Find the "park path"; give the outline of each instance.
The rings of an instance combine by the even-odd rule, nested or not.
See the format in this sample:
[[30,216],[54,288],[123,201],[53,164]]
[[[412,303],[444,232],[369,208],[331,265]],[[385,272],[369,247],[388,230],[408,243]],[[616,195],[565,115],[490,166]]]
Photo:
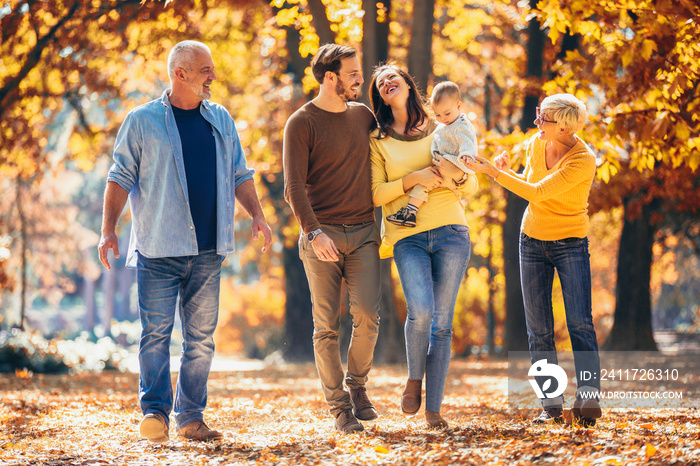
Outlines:
[[576,425],[554,426],[535,426],[528,421],[534,412],[509,408],[507,396],[507,362],[472,359],[452,361],[442,413],[452,426],[448,431],[427,430],[423,416],[406,417],[400,413],[399,400],[405,378],[404,366],[377,367],[372,370],[367,389],[380,414],[379,420],[368,422],[364,433],[347,435],[334,432],[313,364],[271,364],[258,368],[239,366],[240,370],[212,372],[209,384],[209,403],[205,415],[208,423],[226,434],[222,443],[202,444],[179,440],[172,431],[170,443],[154,446],[138,438],[139,413],[137,402],[138,378],[134,373],[83,373],[72,375],[29,375],[24,378],[6,374],[0,377],[0,465],[83,465],[92,464],[138,465],[311,464],[315,465],[358,464],[407,465],[474,464],[700,464],[700,414],[697,409],[667,410],[618,410],[607,412],[597,427],[587,430]]

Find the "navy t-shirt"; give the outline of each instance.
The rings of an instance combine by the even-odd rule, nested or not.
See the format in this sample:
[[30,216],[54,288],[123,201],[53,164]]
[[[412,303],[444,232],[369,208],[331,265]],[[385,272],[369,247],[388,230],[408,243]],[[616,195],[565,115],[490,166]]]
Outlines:
[[216,249],[217,243],[216,229],[217,225],[216,178],[216,150],[215,141],[211,126],[202,116],[199,107],[191,110],[185,110],[172,106],[181,140],[187,183],[189,203],[199,250],[207,250]]

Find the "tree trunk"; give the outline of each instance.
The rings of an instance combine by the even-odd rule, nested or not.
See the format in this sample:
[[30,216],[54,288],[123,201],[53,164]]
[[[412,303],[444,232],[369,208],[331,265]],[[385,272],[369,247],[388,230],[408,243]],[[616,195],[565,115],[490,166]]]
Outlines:
[[308,283],[302,261],[299,257],[298,246],[296,242],[293,248],[284,248],[282,254],[285,273],[285,290],[286,294],[285,315],[285,344],[284,357],[288,362],[314,361],[313,344],[313,321],[311,305],[311,300]]
[[[131,299],[131,290],[136,278],[136,270],[126,267],[126,254],[123,257],[115,261],[116,279],[116,296],[114,314],[114,319],[117,321],[134,320],[134,312],[132,312]],[[129,235],[121,235],[119,239],[119,245],[120,251],[128,251],[128,247]]]
[[507,351],[528,351],[528,346],[525,318],[525,314],[520,283],[519,256],[519,236],[521,220],[528,202],[507,190],[506,219],[503,225],[503,241],[504,269],[506,288],[506,308],[504,349],[507,355]]
[[[488,308],[486,318],[486,325],[487,329],[486,344],[488,348],[488,354],[492,357],[496,355],[495,340],[496,318],[495,320],[494,303],[495,293],[494,286],[489,286]],[[493,232],[490,225],[488,223],[486,227],[489,229],[489,249],[487,257],[488,282],[491,284],[494,276],[493,257]]]
[[431,62],[432,54],[432,42],[435,0],[414,0],[411,35],[409,48],[408,65],[409,72],[412,76],[420,89],[425,93],[432,68]]
[[111,333],[111,324],[114,314],[117,296],[117,275],[116,268],[113,267],[109,270],[104,270],[102,278],[102,283],[104,295],[103,304],[103,312],[101,318],[101,320],[104,326],[104,336],[109,336]]
[[[506,291],[505,351],[524,351],[528,350],[524,308],[520,281],[519,258],[519,238],[521,221],[528,202],[507,190],[506,220],[503,226],[504,260]],[[526,77],[542,78],[543,74],[544,46],[545,35],[537,18],[533,16],[528,25],[527,62]],[[539,94],[528,93],[525,98],[520,126],[522,130],[526,131],[534,126],[534,120],[536,116],[536,108],[540,98]],[[530,0],[530,8],[536,9],[537,0]]]
[[[394,285],[391,273],[391,267],[392,259],[382,259],[380,263],[381,297],[380,308],[380,324],[377,344],[374,353],[374,361],[378,364],[386,364],[405,363],[405,347],[403,326],[399,318],[394,295]],[[369,105],[369,86],[372,71],[375,66],[388,60],[388,52],[389,16],[391,4],[389,0],[381,2],[377,0],[363,0],[363,8],[365,12],[363,27],[363,73],[365,77],[363,96],[363,101]],[[378,22],[378,10],[381,6],[386,9],[383,22]],[[382,217],[381,208],[376,208],[375,215],[377,222],[381,223]]]
[[630,219],[628,213],[629,200],[625,200],[625,214],[618,255],[616,294],[616,304],[613,327],[602,348],[609,351],[654,351],[658,349],[653,337],[650,286],[651,270],[655,229],[652,225],[651,218],[656,206],[656,201],[642,207],[641,214],[636,218]]
[[[361,101],[369,106],[369,86],[373,70],[375,66],[388,60],[388,41],[389,25],[388,16],[390,12],[390,0],[381,2],[377,0],[363,0],[362,6],[365,13],[363,20],[362,59],[363,75],[365,80],[362,86]],[[379,22],[378,10],[381,6],[386,9],[385,18],[383,22]]]
[[319,38],[319,43],[321,46],[325,44],[331,44],[335,42],[335,35],[331,28],[331,25],[326,13],[326,8],[322,0],[308,0],[308,5],[313,18],[313,25]]
[[[289,53],[288,70],[292,73],[294,82],[300,86],[306,69],[310,64],[312,56],[302,57],[299,50],[300,38],[299,30],[292,26],[287,26],[282,28],[286,31],[287,50]],[[309,7],[313,17],[313,25],[319,37],[320,45],[327,43],[333,43],[335,39],[335,35],[330,27],[330,22],[326,14],[325,6],[321,0],[310,0]],[[267,0],[274,14],[277,14],[281,9],[273,5],[271,0]]]
[[381,287],[382,291],[380,307],[380,322],[378,338],[374,353],[374,360],[376,364],[406,364],[405,340],[404,336],[403,325],[399,317],[394,295],[394,284],[391,272],[392,259],[381,259],[380,264]]
[[20,239],[21,243],[20,250],[21,266],[20,289],[20,296],[19,323],[14,326],[24,331],[24,325],[26,310],[27,266],[27,226],[23,208],[22,191],[22,186],[23,182],[21,176],[18,176],[16,182],[16,203],[20,225]]
[[96,321],[96,302],[95,297],[96,281],[88,277],[83,277],[83,287],[82,294],[86,310],[83,322],[84,329],[89,332],[94,332],[94,329]]
[[[292,362],[314,361],[313,346],[313,321],[309,288],[303,264],[299,257],[298,246],[296,242],[291,248],[284,247],[282,254],[282,260],[285,273],[285,290],[286,294],[285,315],[285,344],[284,355],[285,359]],[[310,64],[312,56],[302,57],[299,50],[300,38],[299,31],[291,26],[284,28],[287,35],[287,49],[289,56],[288,70],[293,74],[294,83],[300,87],[306,69]],[[321,0],[310,0],[308,6],[313,17],[312,21],[320,40],[320,45],[335,42],[335,35],[331,29],[325,6]],[[280,224],[287,225],[288,215],[283,213],[287,207],[283,200],[282,186],[273,187],[268,184],[272,198],[280,200],[279,204],[275,202],[277,212],[280,218]],[[272,4],[271,0],[267,0],[275,14],[281,10]]]

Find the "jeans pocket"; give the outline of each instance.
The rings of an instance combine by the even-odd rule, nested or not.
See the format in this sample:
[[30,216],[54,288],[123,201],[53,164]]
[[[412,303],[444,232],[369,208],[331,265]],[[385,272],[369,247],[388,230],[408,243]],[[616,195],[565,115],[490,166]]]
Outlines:
[[305,252],[307,239],[306,239],[304,234],[300,234],[298,242],[298,244],[299,257],[302,261],[304,258]]
[[585,241],[586,238],[571,237],[558,240],[554,241],[554,243],[558,245],[569,246],[576,246],[583,245]]
[[452,233],[457,234],[463,235],[468,234],[469,230],[467,226],[455,224],[451,224],[453,225],[447,225],[447,227]]

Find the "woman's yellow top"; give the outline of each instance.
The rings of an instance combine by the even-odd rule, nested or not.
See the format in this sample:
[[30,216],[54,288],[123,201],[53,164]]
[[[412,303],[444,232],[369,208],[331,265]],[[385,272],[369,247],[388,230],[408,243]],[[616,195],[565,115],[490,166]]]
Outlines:
[[545,142],[536,135],[528,143],[526,167],[523,173],[519,174],[512,171],[502,172],[495,178],[498,183],[529,202],[521,223],[521,231],[532,238],[544,241],[554,241],[572,237],[584,238],[588,233],[588,197],[596,170],[596,162],[594,152],[577,136],[577,142],[552,168],[547,168],[545,156]]
[[[429,199],[417,211],[417,224],[414,228],[394,225],[386,221],[385,217],[408,205],[409,193],[404,192],[402,178],[411,173],[425,168],[431,165],[431,145],[436,124],[429,124],[425,132],[415,137],[406,137],[394,134],[382,139],[378,139],[379,129],[372,132],[370,138],[370,147],[373,203],[377,206],[382,206],[382,217],[380,258],[392,257],[394,244],[405,237],[443,226],[453,224],[468,226],[463,205],[449,188],[437,188],[429,192]],[[479,188],[475,175],[470,174],[466,183],[458,188],[463,195],[473,194]]]

